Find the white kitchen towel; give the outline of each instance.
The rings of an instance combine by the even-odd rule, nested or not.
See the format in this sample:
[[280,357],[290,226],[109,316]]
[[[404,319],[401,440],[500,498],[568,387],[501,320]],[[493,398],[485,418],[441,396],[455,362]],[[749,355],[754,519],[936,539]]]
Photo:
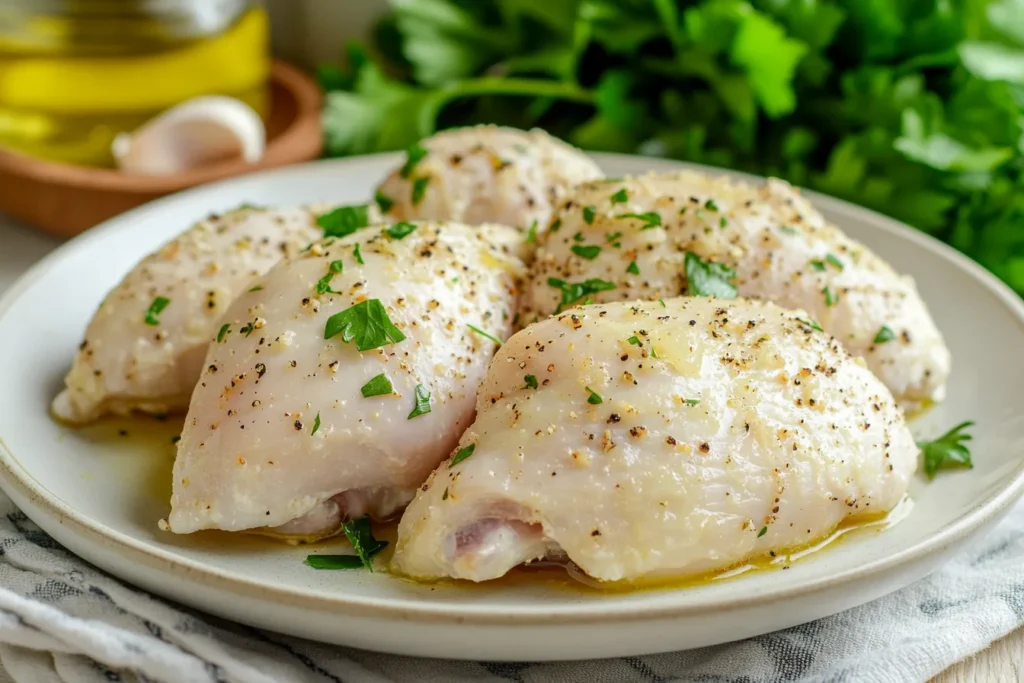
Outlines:
[[314,643],[227,622],[188,610],[125,585],[66,551],[0,494],[0,661],[17,683],[94,683],[118,681],[137,683],[394,683],[417,682],[458,683],[654,683],[659,682],[754,683],[774,681],[868,681],[905,683],[924,680],[1024,623],[1024,504],[1019,505],[993,533],[931,576],[903,590],[859,608],[801,626],[739,642],[684,652],[585,662],[553,663],[458,662],[391,656]]

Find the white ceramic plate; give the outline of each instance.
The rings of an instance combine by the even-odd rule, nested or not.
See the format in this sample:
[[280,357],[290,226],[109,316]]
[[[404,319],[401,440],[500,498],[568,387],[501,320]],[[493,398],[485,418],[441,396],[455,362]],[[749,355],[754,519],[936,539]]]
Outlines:
[[[910,488],[915,504],[908,518],[891,529],[858,531],[831,547],[793,563],[790,569],[761,571],[690,587],[613,594],[534,580],[480,586],[411,584],[383,573],[314,571],[302,564],[310,548],[287,547],[268,540],[208,532],[184,537],[158,531],[156,521],[166,514],[176,422],[126,421],[78,431],[55,425],[46,412],[88,321],[101,298],[135,262],[203,214],[249,202],[280,205],[326,200],[363,202],[398,155],[381,156],[318,163],[248,176],[176,195],[124,214],[62,247],[31,270],[0,304],[0,485],[29,516],[65,546],[113,574],[153,592],[220,616],[312,639],[389,652],[465,659],[540,660],[604,657],[684,649],[748,637],[832,614],[891,592],[930,572],[974,537],[990,529],[1020,495],[1024,481],[1021,452],[1024,429],[1024,367],[1017,358],[1024,345],[1024,306],[1013,293],[971,262],[928,237],[872,213],[835,200],[814,196],[815,203],[834,221],[916,279],[953,352],[954,368],[948,400],[913,424],[918,435],[931,436],[964,419],[977,420],[974,470],[945,473],[929,484],[920,475]],[[611,176],[676,167],[668,162],[611,155],[597,157]],[[343,541],[330,541],[315,552],[343,548]]]

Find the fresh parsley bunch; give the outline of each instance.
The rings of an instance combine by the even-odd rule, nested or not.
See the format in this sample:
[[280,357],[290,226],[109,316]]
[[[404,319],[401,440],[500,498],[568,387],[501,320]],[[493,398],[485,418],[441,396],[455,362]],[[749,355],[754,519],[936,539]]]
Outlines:
[[360,46],[349,47],[348,70],[322,69],[319,75],[328,94],[324,114],[327,155],[345,155],[404,148],[441,127],[483,122],[542,127],[585,148],[665,156],[772,175],[871,207],[940,237],[969,254],[1023,293],[1024,279],[1024,0],[479,0],[391,0],[392,12],[377,26],[374,39],[376,62]]

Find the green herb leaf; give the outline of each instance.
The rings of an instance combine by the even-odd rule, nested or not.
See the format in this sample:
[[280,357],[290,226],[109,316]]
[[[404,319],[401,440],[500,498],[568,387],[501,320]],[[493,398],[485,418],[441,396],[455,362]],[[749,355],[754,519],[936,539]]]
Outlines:
[[375,200],[381,212],[386,213],[394,206],[394,200],[384,194],[379,189],[375,194]]
[[332,278],[337,274],[342,272],[343,268],[343,262],[339,260],[335,260],[329,263],[328,273],[318,280],[315,286],[315,290],[318,295],[328,293],[341,294],[338,292],[331,290],[330,285]]
[[393,393],[393,385],[387,376],[383,372],[371,379],[361,387],[362,396],[367,398],[385,395],[389,395]]
[[809,262],[811,266],[815,271],[820,272],[824,272],[827,267],[824,261],[815,259]]
[[576,242],[583,242],[585,238],[581,232],[576,232],[578,233],[574,234],[572,239]]
[[964,430],[974,425],[974,421],[966,421],[957,425],[943,435],[932,441],[918,441],[917,444],[923,455],[923,469],[928,478],[932,479],[939,470],[958,467],[972,468],[973,464],[970,451],[964,443],[973,439],[971,435],[964,433]]
[[719,208],[713,199],[709,198],[704,204],[704,208],[708,210],[718,212]]
[[538,221],[534,220],[530,226],[527,235],[526,239],[526,243],[535,243],[537,239]]
[[458,450],[455,455],[451,460],[448,467],[453,467],[457,464],[465,460],[471,456],[475,450],[476,444],[471,444]]
[[892,330],[887,326],[883,325],[876,334],[873,340],[873,344],[882,344],[891,341],[897,337]]
[[318,412],[315,417],[313,427],[311,432],[311,436],[316,434],[319,429],[320,429],[321,423],[320,413]]
[[425,194],[426,189],[431,179],[430,176],[416,177],[412,182],[411,199],[413,206],[416,206],[420,204]]
[[257,292],[262,290],[264,286],[260,285],[256,285],[248,290],[249,293]]
[[626,270],[627,272],[635,275],[639,275],[640,271],[638,265],[635,261],[631,261],[629,265],[627,266]]
[[816,321],[810,320],[806,320],[799,318],[794,319],[801,324],[814,330],[821,331],[825,331],[821,327]]
[[415,406],[406,419],[412,419],[421,415],[426,414],[431,412],[431,393],[423,384],[417,384],[414,392]]
[[644,222],[641,227],[641,230],[651,229],[662,225],[662,220],[661,215],[655,212],[646,212],[644,213],[626,213],[617,215],[616,218],[621,219],[636,219]]
[[469,324],[467,326],[474,332],[496,343],[500,346],[502,343],[499,339],[491,335],[479,328],[473,325]]
[[529,375],[525,375],[524,379],[526,387],[533,389],[537,389],[539,385],[536,376],[528,374]]
[[[607,244],[608,243],[614,243],[620,239],[623,236],[623,232],[614,232],[616,233],[605,234]],[[615,244],[612,245],[618,247],[621,245]]]
[[590,404],[594,405],[598,405],[603,403],[603,398],[589,387],[585,387],[589,395],[587,401]]
[[364,563],[358,555],[309,555],[305,560],[305,564],[315,569],[322,570],[337,570],[360,569],[365,567]]
[[366,265],[361,254],[360,247],[360,243],[355,243],[353,250],[353,255],[357,262],[362,265]]
[[372,572],[372,558],[387,546],[389,542],[377,540],[373,537],[369,515],[343,523],[342,529],[363,565]]
[[832,307],[839,303],[839,299],[838,294],[833,293],[830,287],[827,286],[823,288],[822,292],[824,295],[827,308],[828,307]]
[[144,317],[145,324],[152,326],[156,326],[160,324],[157,316],[172,302],[167,297],[158,296],[155,297],[146,311]]
[[639,346],[641,345],[640,338],[636,335],[634,335],[627,339],[628,343],[632,345]]
[[826,255],[825,260],[836,268],[841,271],[844,270],[844,265],[842,261],[837,257],[830,253]]
[[626,188],[622,188],[612,195],[611,194],[610,200],[612,204],[625,203],[628,201],[628,193]]
[[356,340],[356,348],[360,352],[403,341],[406,337],[391,321],[382,303],[377,299],[369,299],[331,316],[326,322],[324,338],[329,339],[341,333],[344,344]]
[[691,406],[695,406],[699,404],[701,400],[697,399],[685,399],[685,401],[686,405]]
[[221,326],[215,340],[219,343],[223,341],[225,337],[225,335],[229,332],[230,328],[230,324],[225,323]]
[[550,225],[548,230],[552,233],[557,232],[561,228],[562,222],[560,218],[556,218]]
[[705,261],[693,252],[687,252],[684,259],[684,263],[687,280],[687,293],[691,296],[709,296],[722,299],[732,299],[737,297],[737,291],[732,282],[736,276],[735,270],[728,265],[709,261]]
[[615,284],[596,278],[592,278],[580,283],[569,283],[563,280],[556,278],[549,278],[547,282],[549,286],[557,288],[561,290],[562,298],[556,312],[560,312],[566,306],[575,302],[584,297],[597,292],[617,289]]
[[584,206],[582,213],[584,221],[588,224],[592,224],[596,215],[596,207],[592,206]]
[[765,525],[758,533],[757,538],[759,538],[763,536],[767,533],[767,528]]
[[418,142],[406,148],[406,160],[400,171],[400,177],[407,179],[411,177],[412,174],[419,162],[429,154],[429,151]]
[[392,225],[385,229],[383,232],[393,239],[399,240],[403,239],[418,228],[415,224],[407,222],[400,222]]
[[254,329],[254,322],[250,322],[240,328],[239,333],[243,334],[247,337],[251,335],[251,334]]
[[783,233],[791,235],[798,235],[799,231],[791,227],[787,226],[780,226],[779,229]]
[[365,205],[350,205],[336,208],[319,216],[316,220],[317,225],[323,229],[325,237],[333,237],[340,238],[352,234],[369,225],[369,207]]
[[570,250],[578,256],[588,260],[592,260],[598,256],[602,249],[600,246],[591,245],[587,246],[579,245],[573,245]]

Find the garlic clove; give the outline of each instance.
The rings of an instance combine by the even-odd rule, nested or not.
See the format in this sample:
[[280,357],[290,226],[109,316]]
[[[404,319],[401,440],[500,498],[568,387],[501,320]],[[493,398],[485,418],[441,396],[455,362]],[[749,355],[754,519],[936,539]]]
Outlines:
[[127,173],[146,175],[167,175],[195,169],[213,163],[239,158],[248,163],[255,163],[264,155],[266,135],[264,125],[258,114],[250,107],[237,99],[221,96],[203,96],[186,101],[152,119],[131,133],[121,133],[112,142],[112,152],[118,168]]

